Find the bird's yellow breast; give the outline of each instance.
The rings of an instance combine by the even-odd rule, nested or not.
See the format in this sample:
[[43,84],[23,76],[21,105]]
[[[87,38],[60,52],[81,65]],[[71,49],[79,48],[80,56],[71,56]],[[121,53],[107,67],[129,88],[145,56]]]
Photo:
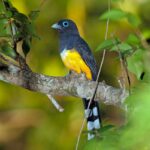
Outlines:
[[61,57],[64,63],[67,68],[74,71],[78,73],[82,73],[81,72],[85,73],[85,74],[87,78],[87,79],[91,80],[92,78],[91,70],[90,69],[86,64],[80,55],[77,51],[73,49],[74,50],[63,50],[61,53]]

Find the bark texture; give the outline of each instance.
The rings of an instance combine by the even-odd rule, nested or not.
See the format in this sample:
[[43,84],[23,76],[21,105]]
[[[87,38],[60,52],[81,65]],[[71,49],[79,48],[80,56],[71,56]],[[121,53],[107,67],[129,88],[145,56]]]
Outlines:
[[[63,77],[46,76],[46,75],[36,73],[31,71],[31,70],[27,65],[23,59],[20,61],[20,65],[17,65],[7,60],[1,56],[3,60],[0,64],[0,80],[11,84],[17,85],[32,91],[40,92],[47,95],[48,94],[55,96],[73,96],[83,98],[91,98],[93,94],[96,84],[96,82],[92,81],[88,81],[83,74],[79,75],[78,75],[74,73],[70,75]],[[118,88],[113,87],[103,82],[99,82],[98,88],[96,94],[96,100],[100,101],[108,105],[123,106],[123,103],[127,96],[128,96],[128,92],[124,89]]]

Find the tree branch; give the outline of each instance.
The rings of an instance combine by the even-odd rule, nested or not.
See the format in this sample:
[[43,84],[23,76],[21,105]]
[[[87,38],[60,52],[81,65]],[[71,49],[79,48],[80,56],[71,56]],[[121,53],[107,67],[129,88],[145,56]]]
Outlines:
[[[18,65],[7,60],[6,58],[0,57],[4,61],[1,61],[0,66],[0,80],[8,83],[20,86],[29,90],[39,92],[47,95],[48,94],[55,96],[73,96],[82,98],[86,98],[90,99],[94,91],[96,84],[96,82],[92,81],[88,81],[83,74],[79,75],[78,75],[74,73],[70,75],[63,77],[58,77],[48,76],[36,73],[31,71],[29,67],[27,67],[23,68]],[[99,83],[96,95],[96,100],[98,100],[108,105],[113,105],[117,106],[122,107],[124,101],[128,95],[128,93],[125,89],[121,89],[113,87],[108,85],[103,82],[99,82]]]

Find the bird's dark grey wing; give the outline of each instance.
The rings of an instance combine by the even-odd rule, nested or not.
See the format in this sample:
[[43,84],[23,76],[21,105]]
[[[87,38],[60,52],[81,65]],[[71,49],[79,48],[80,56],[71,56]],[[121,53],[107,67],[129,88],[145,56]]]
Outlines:
[[97,69],[97,65],[94,57],[91,50],[90,49],[88,45],[83,39],[79,37],[75,44],[75,48],[79,53],[83,59],[84,61],[89,67],[92,73],[92,76],[93,80],[96,80],[98,70]]

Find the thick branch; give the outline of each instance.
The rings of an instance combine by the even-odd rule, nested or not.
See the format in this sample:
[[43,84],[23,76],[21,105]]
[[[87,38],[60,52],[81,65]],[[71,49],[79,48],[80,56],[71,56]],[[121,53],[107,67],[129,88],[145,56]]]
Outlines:
[[[76,74],[69,75],[65,77],[56,77],[48,76],[32,72],[30,69],[22,69],[19,67],[13,64],[6,65],[2,64],[0,64],[0,80],[23,87],[29,90],[39,92],[46,94],[50,94],[56,96],[74,96],[82,98],[91,98],[93,92],[96,85],[97,84],[93,81],[89,81],[85,79],[84,75],[77,76]],[[128,95],[128,92],[122,89],[118,89],[111,86],[107,85],[103,82],[100,82],[97,91],[96,96],[96,100],[99,100],[104,103],[108,105],[111,105],[122,106],[123,103],[125,99]]]

